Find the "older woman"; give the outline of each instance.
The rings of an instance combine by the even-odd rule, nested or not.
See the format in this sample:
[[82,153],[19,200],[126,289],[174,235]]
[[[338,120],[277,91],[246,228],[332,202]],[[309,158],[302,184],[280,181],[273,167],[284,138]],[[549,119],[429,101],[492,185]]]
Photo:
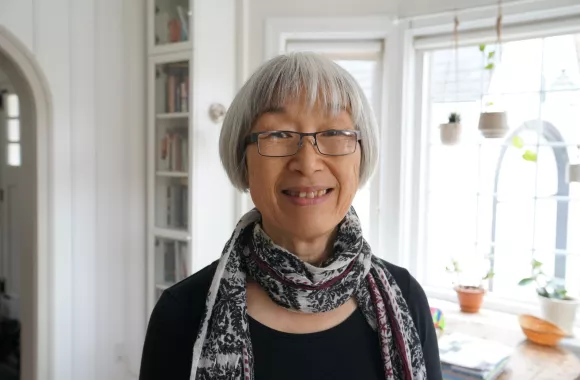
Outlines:
[[218,261],[164,292],[151,315],[143,353],[140,379],[254,379],[258,380],[349,379],[441,379],[437,340],[426,297],[420,285],[406,270],[379,259],[362,236],[360,222],[351,204],[358,189],[368,181],[377,162],[378,148],[376,123],[367,99],[353,77],[329,59],[310,53],[296,53],[276,57],[259,68],[238,93],[225,118],[220,139],[220,153],[225,170],[236,189],[249,191],[256,207],[240,220]]

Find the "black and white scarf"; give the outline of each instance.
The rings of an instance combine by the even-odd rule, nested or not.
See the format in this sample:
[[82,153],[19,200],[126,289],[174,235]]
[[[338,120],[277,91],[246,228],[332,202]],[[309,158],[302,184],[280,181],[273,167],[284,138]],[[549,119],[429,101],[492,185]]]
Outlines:
[[373,255],[369,245],[363,238],[359,220],[352,207],[339,225],[332,256],[320,267],[312,266],[286,250],[274,244],[261,228],[261,214],[255,209],[243,216],[236,227],[232,236],[225,246],[208,294],[204,316],[194,345],[191,378],[197,380],[254,380],[252,344],[250,337],[246,304],[246,276],[255,279],[277,304],[288,309],[308,313],[326,312],[337,308],[354,296],[368,323],[378,333],[383,359],[386,380],[423,380],[427,377],[420,339],[406,303],[397,284],[382,261]]

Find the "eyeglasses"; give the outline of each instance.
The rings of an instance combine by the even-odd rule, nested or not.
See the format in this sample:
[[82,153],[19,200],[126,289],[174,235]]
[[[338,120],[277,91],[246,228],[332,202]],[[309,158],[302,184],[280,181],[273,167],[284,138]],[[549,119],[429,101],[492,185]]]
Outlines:
[[270,131],[253,133],[246,138],[246,145],[257,143],[258,147],[258,151],[260,155],[270,157],[283,157],[295,155],[303,145],[304,137],[312,136],[314,140],[313,144],[321,154],[331,156],[342,156],[352,154],[356,151],[357,144],[361,139],[361,135],[360,131],[352,130],[328,130],[324,131],[309,133],[305,133],[290,131]]

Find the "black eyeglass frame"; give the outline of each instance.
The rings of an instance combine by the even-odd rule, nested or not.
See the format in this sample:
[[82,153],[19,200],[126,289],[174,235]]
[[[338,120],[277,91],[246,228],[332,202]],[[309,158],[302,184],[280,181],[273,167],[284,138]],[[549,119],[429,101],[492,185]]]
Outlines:
[[[265,157],[288,157],[296,155],[303,145],[304,137],[308,137],[310,136],[314,138],[314,145],[319,153],[326,156],[344,156],[356,153],[356,146],[362,140],[361,131],[357,130],[332,130],[327,130],[315,132],[302,132],[282,130],[255,132],[246,137],[245,142],[246,146],[256,143],[258,146],[258,153]],[[301,136],[298,142],[296,151],[292,154],[275,156],[261,154],[258,140],[260,135],[270,133],[288,133]],[[329,132],[347,132],[355,134],[357,143],[353,151],[349,153],[341,154],[328,154],[321,152],[321,151],[318,145],[317,136],[321,134]]]

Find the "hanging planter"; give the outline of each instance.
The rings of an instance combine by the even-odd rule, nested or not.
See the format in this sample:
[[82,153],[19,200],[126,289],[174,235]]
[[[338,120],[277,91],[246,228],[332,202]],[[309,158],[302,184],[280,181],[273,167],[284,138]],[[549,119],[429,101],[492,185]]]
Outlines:
[[[509,130],[506,111],[486,112],[485,111],[480,114],[478,129],[485,138],[503,138]],[[484,63],[483,69],[489,73],[489,85],[491,88],[492,76],[496,66],[496,59],[501,62],[501,48],[502,20],[503,16],[502,13],[501,0],[499,0],[499,8],[496,23],[497,43],[497,48],[486,52],[486,45],[483,44],[479,46],[479,49],[482,54]],[[490,105],[494,103],[489,103],[486,105]]]
[[570,183],[575,182],[580,183],[580,164],[568,164],[567,177],[567,182]]
[[576,160],[572,159],[573,163],[569,163],[567,167],[566,180],[567,183],[570,183],[575,182],[580,183],[580,145],[577,146]]
[[504,112],[482,112],[480,115],[478,128],[482,135],[486,138],[500,138],[504,137],[507,133],[509,129],[507,119],[507,112],[503,111]]
[[457,113],[451,113],[448,119],[448,123],[440,124],[440,138],[443,145],[456,145],[459,141],[461,136],[462,128],[460,115]]

